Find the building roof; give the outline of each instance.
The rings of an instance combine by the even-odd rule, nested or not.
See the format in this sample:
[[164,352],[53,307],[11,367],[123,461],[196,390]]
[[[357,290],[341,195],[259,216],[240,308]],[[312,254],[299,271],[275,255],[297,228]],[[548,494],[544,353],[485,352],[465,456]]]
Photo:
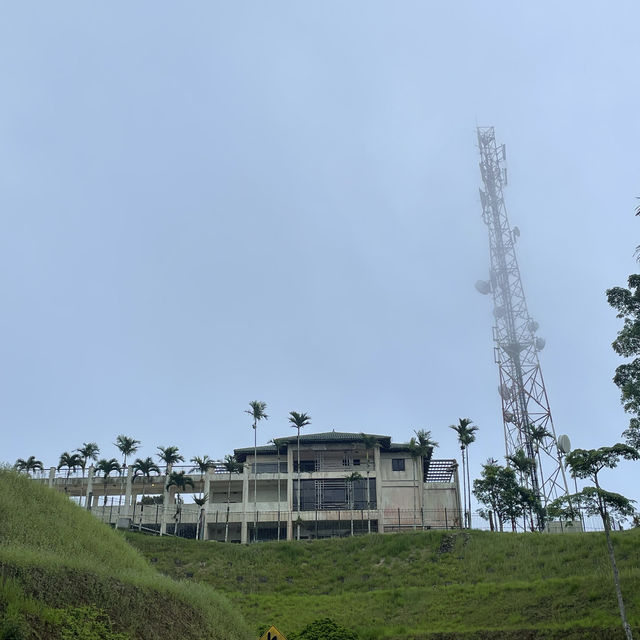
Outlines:
[[[337,431],[326,432],[300,435],[300,443],[306,445],[310,444],[329,443],[358,443],[362,442],[363,433],[338,432]],[[280,447],[280,453],[284,453],[286,449],[286,445],[297,443],[297,434],[274,439]],[[254,447],[246,447],[242,448],[234,449],[234,454],[240,462],[245,462],[247,455],[252,455],[254,451]],[[376,439],[381,448],[388,449],[391,445],[391,440],[390,436],[371,434],[363,434]],[[264,455],[276,455],[278,451],[275,443],[269,445],[257,447],[257,453]]]

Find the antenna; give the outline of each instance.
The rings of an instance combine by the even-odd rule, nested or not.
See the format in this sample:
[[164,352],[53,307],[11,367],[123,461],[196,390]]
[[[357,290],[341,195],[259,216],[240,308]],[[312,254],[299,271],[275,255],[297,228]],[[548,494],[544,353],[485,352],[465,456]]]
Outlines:
[[[506,157],[504,145],[496,146],[494,127],[477,127],[477,135],[481,161],[480,168],[484,189],[480,190],[483,219],[488,228],[490,255],[490,278],[485,287],[485,280],[475,284],[480,293],[492,293],[494,324],[493,330],[494,358],[499,370],[499,391],[502,407],[506,456],[512,456],[520,449],[537,463],[529,473],[521,475],[521,479],[539,498],[543,507],[555,499],[569,493],[559,450],[538,354],[545,346],[544,339],[535,335],[539,325],[529,316],[515,250],[515,239],[519,234],[519,228],[510,229],[502,190],[506,183],[506,169],[503,165]],[[544,528],[544,520],[538,515],[538,529]]]

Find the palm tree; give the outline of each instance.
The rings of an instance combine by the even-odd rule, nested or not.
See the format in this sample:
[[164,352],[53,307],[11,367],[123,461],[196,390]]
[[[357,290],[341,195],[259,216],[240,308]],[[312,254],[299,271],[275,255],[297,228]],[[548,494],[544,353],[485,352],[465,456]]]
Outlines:
[[345,477],[345,481],[347,492],[347,498],[350,511],[350,531],[352,537],[354,534],[353,516],[354,504],[354,498],[353,483],[362,479],[361,473],[357,472],[352,472],[351,474]]
[[98,459],[99,451],[99,446],[94,442],[90,442],[88,443],[83,443],[82,447],[76,449],[75,451],[79,454],[82,459],[81,467],[84,475],[86,468],[88,460],[96,461]]
[[468,418],[462,418],[457,425],[450,425],[450,428],[454,430],[458,436],[458,441],[460,445],[463,468],[464,518],[465,527],[471,528],[471,490],[468,459],[468,447],[476,439],[474,434],[478,430],[478,426],[472,426],[472,420]]
[[245,412],[253,417],[254,441],[254,468],[253,470],[254,476],[254,541],[257,541],[257,425],[260,420],[264,419],[268,419],[268,415],[264,412],[267,406],[266,402],[254,400],[249,402],[251,409],[249,410],[245,410]]
[[300,509],[301,487],[300,475],[301,471],[300,466],[300,429],[305,427],[312,423],[309,415],[305,413],[299,413],[295,411],[290,411],[288,420],[291,424],[291,427],[297,429],[297,532],[296,536],[297,540],[300,540]]
[[193,490],[194,486],[193,480],[182,471],[180,472],[171,472],[170,476],[165,488],[168,492],[172,486],[175,486],[177,490],[176,497],[177,510],[176,511],[176,521],[174,535],[177,536],[179,532],[180,504],[180,493],[186,491],[187,486],[190,486]]
[[367,529],[369,534],[371,531],[371,527],[370,512],[369,514],[371,500],[370,491],[370,467],[369,452],[374,449],[377,443],[377,437],[363,433],[360,433],[362,443],[365,449],[366,457],[366,462],[367,484],[366,488],[367,494]]
[[[432,439],[430,430],[421,429],[419,430],[414,430],[415,436],[411,438],[409,445],[409,450],[414,462],[414,529],[416,528],[415,523],[415,514],[416,508],[415,493],[418,489],[416,473],[417,459],[420,458],[423,462],[423,480],[424,474],[425,461],[430,460],[434,448],[440,445]],[[424,511],[422,508],[421,513],[422,525],[424,529]]]
[[226,454],[224,460],[223,465],[225,469],[229,474],[228,481],[227,504],[225,528],[225,537],[224,542],[228,541],[229,522],[230,502],[231,483],[232,473],[240,473],[242,469],[242,465],[234,455]]
[[172,446],[164,447],[158,446],[160,453],[156,454],[160,460],[164,462],[167,467],[167,474],[170,474],[171,470],[170,468],[177,462],[183,462],[184,458],[179,452],[179,448],[176,446]]
[[43,463],[35,458],[35,456],[31,456],[26,460],[19,458],[14,465],[15,469],[19,471],[23,471],[29,476],[31,471],[44,471]]
[[67,467],[67,472],[66,477],[67,481],[71,472],[75,470],[82,465],[82,460],[79,454],[71,454],[65,451],[60,457],[58,467],[59,468]]
[[[145,480],[150,478],[152,473],[159,475],[161,470],[149,456],[144,459],[136,458],[133,465],[133,481],[139,474],[142,478],[142,489],[141,512],[141,517],[144,506],[145,488]],[[139,525],[139,530],[141,527],[142,516]]]
[[115,446],[119,449],[123,456],[123,463],[122,468],[125,469],[127,465],[127,456],[132,455],[137,452],[141,443],[140,441],[122,434],[117,436]]
[[283,439],[274,439],[269,442],[274,444],[276,448],[277,466],[277,475],[278,487],[277,491],[278,507],[278,519],[277,540],[280,540],[280,528],[281,510],[280,506],[281,500],[281,474],[280,451],[280,447],[283,442]]
[[203,457],[195,456],[189,460],[195,465],[189,472],[197,471],[201,474],[202,491],[201,495],[204,495],[204,476],[210,468],[215,467],[215,461],[205,454]]
[[114,458],[108,460],[103,458],[98,461],[96,465],[96,472],[102,472],[104,475],[104,504],[106,507],[107,501],[107,484],[109,475],[113,472],[120,472],[120,466],[117,460]]
[[[531,476],[535,471],[536,467],[536,463],[534,459],[527,456],[522,448],[519,448],[512,454],[505,457],[510,466],[517,470],[520,476],[520,481]],[[528,509],[531,522],[531,531],[535,530],[533,519],[532,510]],[[526,509],[524,509],[526,522]]]

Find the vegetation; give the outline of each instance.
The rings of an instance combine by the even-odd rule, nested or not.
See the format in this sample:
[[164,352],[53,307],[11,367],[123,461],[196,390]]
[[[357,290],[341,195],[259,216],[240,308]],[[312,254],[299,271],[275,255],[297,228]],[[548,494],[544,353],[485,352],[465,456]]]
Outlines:
[[300,430],[312,423],[309,415],[305,413],[300,413],[295,411],[291,411],[288,418],[291,428],[295,428],[297,431],[297,460],[296,464],[297,472],[296,508],[297,512],[297,518],[296,537],[298,541],[300,538],[300,510],[301,488],[300,473],[301,475],[300,458]]
[[450,425],[450,428],[456,432],[460,446],[463,469],[463,496],[464,508],[463,506],[465,527],[470,528],[471,524],[471,489],[468,452],[469,445],[473,443],[476,439],[475,433],[479,428],[472,424],[472,420],[468,418],[460,418],[457,425]]
[[[328,617],[340,625],[353,629],[361,640],[408,638],[413,639],[552,639],[595,640],[624,638],[610,584],[611,570],[607,560],[605,539],[602,533],[551,535],[536,533],[497,533],[459,530],[377,535],[299,542],[271,542],[245,546],[126,534],[131,543],[150,559],[155,558],[157,569],[174,577],[208,584],[226,595],[244,615],[256,636],[273,624],[289,639],[313,622]],[[611,533],[625,590],[628,617],[632,626],[640,626],[640,529]]]
[[175,582],[160,574],[116,533],[60,494],[9,470],[0,470],[0,593],[0,638],[45,638],[55,640],[82,638],[110,640],[130,640],[155,637],[178,637],[186,639],[212,638],[246,640],[251,637],[244,622],[225,598],[204,585]]
[[24,472],[28,475],[33,471],[42,471],[44,467],[42,462],[33,456],[29,456],[26,460],[19,457],[15,462],[14,467],[17,471]]

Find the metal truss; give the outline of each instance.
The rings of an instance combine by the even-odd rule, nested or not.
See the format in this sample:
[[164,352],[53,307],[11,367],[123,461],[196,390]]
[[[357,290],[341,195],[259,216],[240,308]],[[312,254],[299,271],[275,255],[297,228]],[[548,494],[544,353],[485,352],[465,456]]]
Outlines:
[[[515,251],[515,243],[520,231],[516,227],[512,230],[509,224],[503,194],[507,181],[506,169],[503,165],[506,158],[505,146],[497,146],[493,127],[478,127],[477,132],[481,160],[480,167],[484,188],[480,193],[484,221],[488,227],[490,250],[490,280],[476,283],[479,292],[493,295],[495,324],[493,328],[494,356],[499,369],[499,392],[502,404],[506,456],[512,456],[520,449],[537,464],[527,473],[521,474],[521,479],[540,499],[543,506],[554,499],[569,493],[538,356],[538,352],[544,347],[544,340],[536,336],[538,325],[530,316],[528,312]],[[541,528],[545,525],[539,518],[537,527]]]

